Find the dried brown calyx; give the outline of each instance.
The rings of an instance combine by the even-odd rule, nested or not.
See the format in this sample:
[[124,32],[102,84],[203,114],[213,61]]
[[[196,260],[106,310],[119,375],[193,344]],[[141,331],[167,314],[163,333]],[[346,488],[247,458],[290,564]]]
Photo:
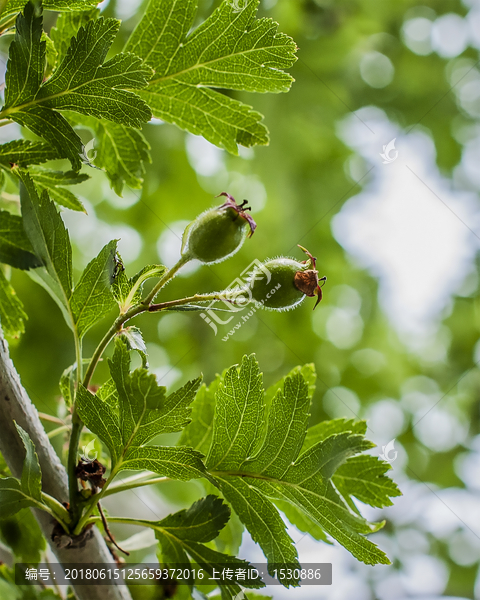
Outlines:
[[92,488],[103,488],[106,481],[103,476],[106,470],[106,467],[96,459],[92,461],[87,461],[79,460],[75,470],[76,477],[91,484]]
[[222,205],[218,208],[231,208],[241,217],[247,221],[250,228],[250,232],[248,233],[248,237],[252,236],[257,226],[252,216],[245,211],[251,211],[251,207],[248,206],[248,200],[243,200],[242,204],[237,204],[236,200],[231,195],[226,192],[222,192],[216,197],[225,196],[228,200]]
[[316,268],[316,258],[312,256],[312,254],[302,246],[298,245],[307,255],[309,259],[301,263],[310,266],[305,270],[299,271],[295,274],[294,281],[295,286],[308,297],[317,296],[317,302],[315,303],[314,310],[323,297],[322,290],[319,282],[322,281],[322,286],[327,279],[326,276],[319,278],[317,269]]

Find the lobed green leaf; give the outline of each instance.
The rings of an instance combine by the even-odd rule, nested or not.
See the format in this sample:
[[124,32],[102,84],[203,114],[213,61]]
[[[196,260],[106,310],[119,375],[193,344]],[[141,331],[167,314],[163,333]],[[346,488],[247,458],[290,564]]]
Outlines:
[[[190,558],[212,576],[214,568],[219,573],[224,568],[232,568],[232,579],[227,584],[223,583],[219,584],[223,598],[235,598],[241,589],[235,574],[235,569],[242,569],[246,572],[251,565],[246,561],[213,550],[204,544],[216,537],[228,520],[230,513],[230,509],[221,499],[209,494],[207,497],[197,501],[187,510],[182,510],[157,522],[143,522],[153,529],[160,546],[159,561],[162,565],[174,567],[177,563],[190,564]],[[249,588],[260,588],[266,585],[257,579],[250,579],[247,573],[245,578],[241,580],[241,586]],[[189,585],[193,584],[192,577]]]
[[117,34],[120,22],[115,19],[100,18],[89,22],[78,30],[77,36],[73,38],[65,56],[53,75],[40,89],[36,97],[44,106],[57,109],[70,110],[136,127],[149,120],[152,115],[147,105],[135,94],[124,88],[134,89],[144,87],[152,71],[142,64],[141,59],[131,54],[118,54],[108,61],[104,62],[108,51]]
[[[276,507],[284,509],[287,517],[304,531],[310,531],[318,539],[326,539],[326,533],[345,546],[355,557],[369,564],[388,563],[387,556],[363,536],[376,530],[384,524],[368,523],[349,500],[342,497],[332,484],[332,478],[351,457],[371,448],[374,444],[364,439],[365,423],[343,420],[322,423],[307,431],[314,376],[312,366],[298,367],[264,394],[257,362],[253,356],[243,358],[240,368],[232,366],[216,384],[215,400],[205,388],[199,395],[199,402],[195,409],[194,420],[184,433],[182,441],[205,451],[205,442],[211,435],[211,445],[205,462],[211,481],[221,490],[253,537],[261,546],[268,560],[271,574],[276,563],[296,563],[296,551]],[[297,579],[282,580],[283,585],[296,585]],[[210,433],[213,403],[214,407],[213,429]],[[266,411],[266,425],[263,417]],[[350,485],[349,492],[354,493]]]
[[15,171],[21,180],[20,195],[22,212],[25,231],[35,253],[42,262],[45,268],[37,269],[36,273],[43,282],[48,290],[63,309],[67,317],[67,323],[71,324],[69,317],[69,302],[72,290],[72,252],[68,233],[54,204],[45,191],[39,196],[32,180],[28,173],[20,168]]
[[42,142],[34,142],[27,140],[16,140],[0,145],[0,164],[5,165],[9,170],[11,166],[15,165],[23,167],[33,164],[39,164],[59,157],[57,149],[49,144]]
[[43,26],[43,20],[41,8],[37,6],[32,2],[28,2],[25,7],[24,14],[19,14],[16,21],[16,30],[15,37],[10,46],[9,57],[5,79],[5,104],[4,108],[8,108],[32,101],[35,97],[43,80],[45,61],[46,42],[42,40]]
[[[151,111],[144,101],[131,90],[144,87],[152,72],[139,57],[129,54],[117,54],[105,63],[106,56],[118,31],[119,21],[112,19],[96,18],[85,20],[81,18],[62,19],[55,33],[59,46],[58,66],[53,69],[57,54],[49,40],[49,58],[46,66],[46,49],[47,39],[43,34],[43,20],[41,7],[30,1],[26,5],[23,14],[18,15],[15,39],[12,43],[7,65],[5,105],[2,110],[2,116],[9,118],[29,129],[52,145],[59,155],[69,159],[74,169],[78,170],[85,159],[82,142],[71,126],[57,110],[68,110],[112,121],[121,125],[137,127],[151,118]],[[139,136],[131,136],[141,147]],[[53,74],[45,80],[45,74],[53,70]],[[70,33],[70,38],[68,48],[65,42]]]
[[80,339],[84,336],[88,329],[108,314],[116,305],[113,295],[110,289],[115,267],[115,260],[117,240],[113,240],[104,246],[97,257],[88,264],[74,290],[70,300],[70,304],[74,323],[77,330],[77,334]]
[[288,90],[293,80],[283,69],[292,65],[295,60],[296,43],[286,35],[277,33],[277,24],[270,19],[254,19],[259,0],[251,0],[242,11],[235,12],[230,2],[225,0],[206,21],[192,31],[197,4],[195,0],[151,0],[143,17],[127,43],[125,50],[143,58],[156,71],[147,88],[139,92],[152,109],[154,116],[172,123],[195,134],[203,135],[207,140],[233,153],[238,154],[237,144],[248,146],[268,143],[268,132],[261,122],[262,116],[245,104],[218,92],[215,88],[261,92],[282,92]]
[[[52,28],[50,35],[54,43],[57,53],[57,63],[60,63],[66,55],[72,40],[77,34],[79,29],[90,21],[97,19],[100,13],[98,9],[94,8],[88,10],[65,12],[59,14],[55,27]],[[94,7],[97,3],[91,2]]]
[[199,452],[187,447],[153,446],[145,445],[157,435],[179,431],[189,422],[190,409],[189,405],[193,400],[200,384],[200,378],[189,382],[175,392],[167,396],[165,388],[157,384],[155,376],[142,367],[130,373],[130,359],[128,349],[122,337],[115,339],[115,351],[109,363],[112,379],[102,386],[95,396],[81,386],[77,395],[77,409],[81,418],[90,430],[99,436],[108,448],[112,458],[112,467],[117,471],[126,469],[133,470],[148,470],[177,479],[187,480],[204,476],[205,469]]
[[392,505],[391,497],[401,496],[401,492],[393,481],[384,474],[391,469],[390,464],[379,461],[376,457],[368,455],[363,455],[350,458],[342,465],[337,470],[332,479],[335,486],[349,504],[354,504],[351,500],[352,495],[362,502],[371,506],[381,508]]
[[66,172],[47,170],[40,167],[31,167],[28,172],[37,186],[41,191],[46,190],[49,192],[51,198],[58,204],[70,209],[82,212],[86,212],[85,208],[77,197],[71,192],[63,187],[81,183],[89,179],[88,174],[83,174],[73,171]]

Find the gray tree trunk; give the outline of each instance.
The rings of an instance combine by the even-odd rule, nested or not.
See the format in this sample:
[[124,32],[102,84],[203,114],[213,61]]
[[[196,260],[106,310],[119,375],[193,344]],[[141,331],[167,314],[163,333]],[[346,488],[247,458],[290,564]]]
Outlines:
[[[8,347],[0,328],[0,451],[3,455],[8,466],[15,477],[20,478],[25,455],[25,449],[14,425],[14,421],[28,433],[35,446],[42,472],[42,490],[62,502],[68,501],[68,485],[66,472],[51,444],[41,423],[37,411],[20,382],[20,378],[9,356]],[[59,563],[111,563],[113,559],[98,528],[93,527],[94,535],[86,543],[83,548],[58,548],[51,540],[53,525],[52,517],[48,513],[34,509],[35,516]],[[72,584],[79,600],[131,600],[131,596],[126,586],[109,585],[91,586]]]

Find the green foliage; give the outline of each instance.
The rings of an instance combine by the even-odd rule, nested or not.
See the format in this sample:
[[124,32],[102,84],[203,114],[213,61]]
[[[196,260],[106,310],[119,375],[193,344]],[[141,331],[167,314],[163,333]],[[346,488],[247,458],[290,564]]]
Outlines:
[[26,451],[26,455],[21,477],[21,480],[11,477],[4,478],[0,479],[0,503],[2,507],[0,515],[2,519],[7,518],[13,515],[23,508],[32,507],[36,507],[43,508],[43,502],[41,492],[41,472],[40,467],[33,443],[25,431],[20,426],[16,425],[18,433],[22,440]]
[[78,337],[82,338],[88,329],[110,312],[115,305],[115,300],[110,289],[115,267],[115,260],[117,241],[113,240],[107,244],[93,260],[88,264],[74,290],[70,302]]
[[[21,481],[11,477],[0,479],[1,515],[18,521],[17,511],[30,506],[67,513],[64,528],[75,534],[97,520],[95,506],[120,471],[149,471],[166,478],[181,480],[201,479],[209,495],[161,521],[127,520],[153,529],[159,544],[159,561],[168,565],[193,562],[210,572],[218,566],[248,567],[248,563],[236,558],[244,526],[264,550],[271,574],[280,563],[298,564],[297,552],[280,513],[317,540],[335,539],[366,564],[388,563],[387,557],[364,536],[383,526],[365,521],[352,498],[376,507],[388,506],[399,491],[386,474],[388,467],[372,456],[359,454],[373,446],[365,438],[365,423],[348,420],[323,421],[307,430],[316,375],[311,365],[296,368],[265,392],[257,361],[253,355],[227,370],[206,388],[197,377],[169,395],[148,369],[147,349],[141,329],[126,322],[149,308],[142,289],[149,278],[157,280],[151,299],[175,273],[162,265],[148,265],[129,278],[117,253],[117,239],[110,242],[90,261],[75,286],[70,237],[56,205],[84,212],[81,202],[65,187],[83,184],[89,177],[78,172],[83,163],[104,170],[117,195],[127,186],[140,189],[150,159],[150,139],[138,130],[153,114],[236,154],[239,147],[268,143],[268,133],[260,114],[234,97],[237,92],[286,92],[294,79],[283,70],[294,64],[296,45],[271,19],[256,19],[257,0],[250,0],[244,10],[236,12],[226,0],[194,30],[196,0],[152,0],[121,54],[111,53],[119,28],[118,20],[100,17],[93,1],[44,0],[44,9],[64,10],[49,38],[43,29],[42,3],[9,1],[0,19],[0,26],[15,18],[15,39],[11,42],[6,77],[5,105],[0,112],[1,125],[14,120],[44,141],[15,140],[0,146],[0,174],[20,186],[21,216],[0,210],[0,261],[28,273],[49,291],[62,310],[75,340],[76,361],[60,378],[60,390],[74,417],[72,428],[86,426],[107,447],[111,460],[104,488],[76,491],[77,448],[70,449],[69,462],[71,516],[41,492],[41,472],[31,439],[19,428],[27,453]],[[0,270],[0,315],[3,328],[10,337],[22,334],[25,314],[7,279]],[[81,338],[118,306],[119,314],[90,360],[83,360]],[[113,355],[108,361],[110,377],[98,390],[88,385],[110,339],[115,339]],[[89,157],[78,133],[82,129],[93,131],[95,157]],[[69,159],[72,171],[54,170],[37,166],[52,159]],[[241,590],[237,582],[221,586],[222,598],[233,598]],[[130,371],[130,353],[133,349],[142,357],[142,367]],[[177,445],[157,436],[182,432]],[[158,310],[201,309],[186,303]],[[260,587],[257,583],[241,580],[242,587]],[[285,586],[298,584],[297,578],[282,580]],[[83,362],[89,364],[82,385]],[[213,490],[224,495],[225,501],[211,494]]]
[[144,445],[159,434],[179,431],[188,423],[190,411],[189,405],[193,400],[201,379],[192,380],[172,394],[165,396],[166,388],[158,385],[155,376],[142,367],[129,373],[130,359],[126,345],[122,339],[117,338],[113,358],[109,361],[110,371],[116,390],[112,395],[112,385],[107,381],[109,402],[102,400],[102,387],[95,396],[82,387],[78,390],[77,407],[80,416],[89,429],[100,437],[109,450],[112,460],[112,473],[126,469],[133,470],[148,470],[177,479],[186,480],[203,476],[204,469],[200,453],[185,447],[157,446]]
[[[57,62],[61,62],[66,55],[70,45],[71,39],[76,36],[80,27],[87,25],[91,21],[96,19],[99,15],[98,9],[94,8],[91,10],[83,10],[80,12],[73,12],[75,11],[61,13],[58,17],[55,27],[52,28],[50,35],[55,47],[57,55]],[[97,5],[93,1],[91,5]]]
[[260,114],[241,102],[218,92],[214,88],[260,92],[283,92],[289,89],[293,78],[281,70],[294,64],[296,45],[287,35],[276,33],[277,24],[270,19],[254,20],[258,0],[251,0],[245,9],[234,13],[230,2],[225,0],[207,20],[191,33],[196,7],[196,0],[151,0],[145,15],[127,43],[126,50],[142,57],[156,71],[146,87],[140,94],[150,106],[155,116],[175,124],[195,134],[201,135],[211,142],[237,155],[237,144],[248,146],[268,143],[268,135]]
[[[304,531],[315,526],[314,536],[322,539],[322,531],[330,535],[351,551],[354,556],[368,564],[388,563],[387,556],[363,536],[378,529],[382,524],[370,524],[342,500],[332,484],[332,477],[348,458],[372,447],[363,437],[364,425],[346,421],[322,424],[325,434],[322,439],[316,431],[310,436],[318,438],[304,449],[310,405],[310,393],[314,374],[311,366],[295,369],[269,392],[270,402],[267,415],[261,376],[254,356],[243,358],[240,370],[235,365],[212,387],[216,390],[213,424],[212,419],[213,398],[210,390],[203,388],[199,395],[199,404],[192,422],[181,441],[203,449],[211,436],[210,448],[205,463],[213,482],[217,485],[266,555],[271,569],[277,563],[294,563],[297,559],[296,550],[275,505],[283,508],[288,504],[293,507],[286,510],[287,517]],[[359,474],[360,482],[349,481],[347,494],[358,494],[367,499],[362,489],[372,477],[367,472]],[[390,481],[392,495],[399,495],[395,485]],[[368,503],[378,507],[378,501],[368,499]],[[378,463],[378,458],[367,457]],[[386,469],[380,464],[382,474]],[[294,580],[283,583],[295,584]]]
[[69,209],[84,212],[86,212],[82,204],[75,195],[63,186],[67,186],[79,184],[90,178],[85,174],[80,174],[73,171],[66,172],[45,170],[46,169],[31,167],[29,173],[40,191],[48,191],[52,199],[58,204]]
[[118,31],[119,24],[117,20],[100,18],[90,21],[79,29],[58,66],[47,81],[43,83],[46,55],[46,41],[42,41],[43,21],[41,11],[30,2],[26,6],[24,13],[18,16],[15,39],[11,45],[6,77],[5,106],[0,113],[28,128],[48,142],[77,169],[81,166],[82,145],[80,139],[58,110],[69,110],[136,127],[150,119],[151,114],[147,105],[134,93],[125,88],[136,89],[144,86],[151,73],[148,67],[142,66],[140,58],[127,54],[118,54],[105,63],[105,57]]
[[[95,134],[96,165],[105,170],[116,192],[120,194],[125,183],[134,188],[141,188],[145,163],[150,161],[149,146],[142,134],[134,129],[150,119],[151,113],[204,137],[236,154],[238,143],[246,146],[268,143],[267,128],[260,122],[262,116],[240,101],[217,92],[216,88],[262,92],[280,92],[289,90],[292,78],[282,70],[293,64],[296,47],[292,39],[276,32],[277,25],[270,19],[254,19],[258,2],[251,1],[246,9],[237,14],[226,0],[195,32],[190,33],[196,8],[195,2],[181,3],[176,0],[165,2],[152,0],[142,21],[126,44],[126,51],[104,61],[118,31],[119,21],[100,17],[94,1],[74,2],[43,2],[45,8],[63,11],[49,37],[44,36],[41,6],[30,2],[8,2],[1,19],[8,19],[24,8],[17,18],[15,38],[11,45],[7,67],[5,101],[0,117],[11,119],[28,128],[47,143],[15,141],[0,147],[0,162],[26,166],[59,157],[68,158],[75,169],[79,169],[82,161],[87,162],[81,141],[71,125],[90,128]],[[72,194],[56,185],[49,191],[56,202],[73,210],[83,210]]]
[[22,217],[13,215],[7,211],[0,210],[0,260],[4,263],[17,268],[27,270],[31,268],[36,268],[42,265],[42,261],[35,255],[33,248],[28,238],[25,233]]
[[27,140],[15,140],[10,142],[0,145],[0,166],[9,168],[13,164],[23,167],[33,164],[39,164],[59,157],[57,150],[49,144],[42,142],[34,142]]
[[[120,23],[114,19],[98,18],[81,27],[69,47],[65,56],[50,79],[40,88],[35,90],[38,101],[49,108],[71,110],[136,127],[150,119],[151,114],[144,102],[133,93],[124,89],[128,87],[134,89],[144,87],[151,72],[138,57],[127,54],[119,54],[105,63],[106,55],[116,36]],[[26,102],[22,97],[20,101]]]
[[20,194],[24,228],[35,253],[39,258],[44,266],[34,272],[59,305],[64,314],[68,314],[70,298],[73,284],[72,277],[72,252],[68,232],[53,202],[45,190],[39,197],[30,175],[25,171],[19,169],[17,172],[23,184]]
[[144,283],[151,278],[161,278],[168,269],[162,265],[147,265],[131,278],[128,279],[120,259],[119,266],[112,287],[113,294],[118,303],[121,312],[126,312],[127,309],[138,305],[142,298],[142,294]]
[[15,291],[6,278],[0,268],[0,317],[3,331],[8,338],[18,338],[25,330],[24,322],[27,318],[24,308]]
[[[21,170],[56,158],[68,158],[76,171],[89,160],[74,127],[89,128],[95,134],[95,164],[106,172],[116,192],[120,194],[125,184],[133,188],[141,188],[145,163],[150,161],[149,146],[142,133],[134,129],[150,119],[151,110],[144,101],[151,101],[156,115],[178,124],[236,153],[238,143],[249,145],[267,142],[267,132],[260,115],[239,101],[219,93],[214,88],[268,92],[287,91],[293,79],[282,70],[294,62],[295,43],[285,35],[276,33],[276,24],[269,19],[255,20],[256,2],[237,15],[226,1],[193,33],[189,34],[195,11],[195,3],[151,2],[141,22],[126,45],[126,51],[105,60],[118,31],[119,21],[100,17],[92,2],[44,2],[44,8],[63,11],[49,38],[44,35],[41,3],[8,1],[1,19],[7,19],[24,9],[16,18],[15,39],[11,42],[6,77],[5,102],[0,118],[14,120],[42,138],[44,142],[17,140],[0,145],[0,167],[20,177],[28,193],[22,192],[22,218],[0,211],[0,260],[17,268],[36,269],[32,278],[45,287],[58,303],[70,327],[75,327],[76,321],[69,303],[73,283],[70,245],[68,235],[52,203],[77,211],[85,210],[78,198],[65,187],[85,181],[87,175],[31,167],[28,172]],[[129,282],[121,273],[114,290],[122,312],[139,303],[144,280],[161,276],[164,267],[146,268]],[[9,301],[14,321],[19,323],[19,304]],[[105,291],[97,320],[109,311]],[[155,33],[161,25],[167,33],[160,39]],[[94,321],[86,329],[82,323],[80,337]],[[17,324],[15,335],[23,331]],[[72,298],[77,303],[80,291]],[[138,94],[146,87],[142,99]]]
[[350,458],[338,468],[332,479],[337,489],[342,495],[351,507],[355,509],[355,505],[350,498],[353,496],[364,503],[374,507],[382,508],[393,504],[390,498],[401,495],[398,489],[391,479],[384,474],[391,469],[390,464],[380,462],[376,457],[368,455],[363,455]]
[[121,195],[124,185],[137,190],[142,187],[145,170],[144,163],[151,163],[150,147],[142,132],[120,123],[115,123],[84,116],[80,116],[70,120],[93,131],[94,136],[96,157],[91,161],[99,168],[104,169],[116,194]]
[[36,563],[40,562],[42,553],[46,548],[46,541],[37,522],[30,509],[23,509],[6,519],[0,519],[0,539],[4,543],[11,549],[15,556],[20,562],[31,563]]
[[[230,509],[221,499],[212,495],[208,496],[196,502],[187,510],[182,510],[158,522],[143,522],[154,530],[156,538],[159,542],[159,561],[162,566],[173,567],[177,562],[186,567],[191,564],[189,558],[211,575],[214,569],[219,573],[224,568],[239,569],[248,569],[250,566],[248,562],[214,550],[205,545],[214,539],[225,526],[229,519]],[[241,591],[237,580],[234,576],[232,581],[227,584],[220,584],[224,598],[233,598]],[[246,578],[241,581],[241,586],[249,588],[257,588],[264,587],[264,583]],[[193,577],[189,583],[193,585]]]

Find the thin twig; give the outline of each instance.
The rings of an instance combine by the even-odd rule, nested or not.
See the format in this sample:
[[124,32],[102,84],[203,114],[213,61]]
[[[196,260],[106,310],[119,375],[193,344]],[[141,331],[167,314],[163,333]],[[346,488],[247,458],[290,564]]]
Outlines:
[[70,430],[71,429],[71,425],[63,425],[47,433],[48,438],[50,439],[62,433]]
[[42,412],[38,412],[38,417],[39,415],[40,419],[48,421],[59,424],[60,425],[66,425],[66,422],[60,418]]
[[115,547],[123,553],[129,557],[130,553],[122,549],[116,542],[108,526],[107,521],[103,512],[100,502],[97,503],[98,510],[102,520],[103,526],[108,537]]

